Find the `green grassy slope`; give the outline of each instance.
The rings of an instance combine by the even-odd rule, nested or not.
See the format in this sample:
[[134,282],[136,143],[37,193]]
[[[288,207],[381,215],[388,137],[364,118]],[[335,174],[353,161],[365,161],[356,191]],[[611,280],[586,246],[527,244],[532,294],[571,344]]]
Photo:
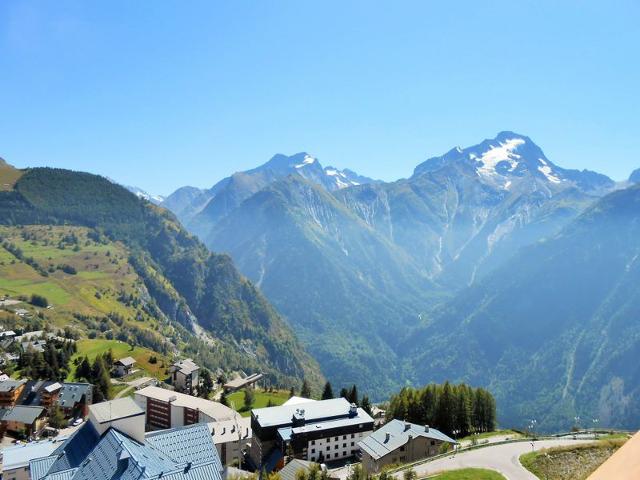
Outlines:
[[[38,168],[25,171],[12,191],[0,192],[0,220],[8,248],[0,249],[4,271],[0,288],[10,295],[43,293],[55,308],[50,321],[61,326],[65,321],[89,333],[96,319],[83,317],[117,314],[118,321],[98,328],[103,336],[111,329],[116,338],[123,333],[134,336],[137,343],[155,348],[155,339],[170,344],[166,351],[176,348],[213,369],[263,371],[271,382],[284,385],[297,384],[306,376],[314,385],[320,385],[322,378],[317,365],[304,351],[284,322],[252,284],[238,273],[228,256],[213,254],[183,229],[171,213],[142,201],[123,188],[95,175],[55,169]],[[79,240],[60,248],[61,237],[75,235]],[[74,276],[55,268],[59,265],[70,265],[78,271]],[[9,257],[20,248],[20,259]]]

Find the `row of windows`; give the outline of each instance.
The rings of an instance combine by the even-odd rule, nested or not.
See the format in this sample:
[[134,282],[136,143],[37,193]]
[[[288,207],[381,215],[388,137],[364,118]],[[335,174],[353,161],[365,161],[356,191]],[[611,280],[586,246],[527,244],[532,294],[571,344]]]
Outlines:
[[[326,452],[330,451],[331,447],[332,446],[328,445],[326,447]],[[347,443],[343,443],[342,446],[342,448],[347,448]],[[315,453],[317,449],[313,448],[311,449],[311,453]],[[336,450],[339,449],[339,445],[334,445],[334,449]],[[351,442],[350,446],[353,447],[355,446],[355,442]]]
[[[343,458],[347,456],[348,455],[348,451],[343,451],[341,456],[339,452],[334,454],[333,458],[336,459]],[[329,460],[333,457],[330,455],[332,454],[328,453],[324,456],[324,459]],[[310,459],[313,462],[317,460],[321,457],[315,458],[317,457],[312,455]],[[356,454],[358,450],[351,450],[350,455],[352,456]]]
[[[342,435],[342,439],[345,440],[347,439],[348,435]],[[334,441],[339,441],[340,437],[338,436],[337,435],[334,439]],[[316,441],[315,440],[311,440],[311,445],[315,445]],[[355,438],[355,434],[351,433],[353,434],[350,434],[350,438]],[[363,435],[360,433],[357,435],[360,437]],[[329,438],[326,440],[330,441],[331,439]]]

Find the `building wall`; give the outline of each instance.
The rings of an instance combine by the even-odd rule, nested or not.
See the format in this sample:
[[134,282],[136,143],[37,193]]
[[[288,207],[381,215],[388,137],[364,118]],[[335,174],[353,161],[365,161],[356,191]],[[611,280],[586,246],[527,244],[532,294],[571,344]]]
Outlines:
[[359,449],[357,443],[373,432],[370,430],[361,432],[339,435],[334,435],[315,440],[311,440],[307,443],[306,452],[301,455],[301,459],[312,461],[319,461],[321,453],[323,460],[330,461],[346,458],[353,456],[357,453]]
[[14,406],[17,400],[20,396],[25,388],[25,384],[24,384],[8,392],[0,392],[0,407],[7,407]]
[[366,452],[362,452],[362,465],[364,470],[369,473],[378,473],[385,465],[410,463],[439,454],[441,446],[443,442],[423,437],[418,437],[409,440],[405,445],[393,451],[376,461]]
[[21,467],[9,470],[4,470],[2,474],[2,480],[30,480],[31,476],[30,475],[30,471],[28,466],[24,466],[26,467]]
[[246,448],[251,440],[249,437],[245,439],[239,440],[223,443],[217,443],[216,448],[223,464],[224,465],[228,465],[232,464],[236,460],[242,460],[242,450]]

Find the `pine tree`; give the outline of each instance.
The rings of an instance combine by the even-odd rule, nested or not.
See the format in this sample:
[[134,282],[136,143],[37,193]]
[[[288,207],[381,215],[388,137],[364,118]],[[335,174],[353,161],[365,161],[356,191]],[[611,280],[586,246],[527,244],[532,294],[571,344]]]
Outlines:
[[321,397],[323,400],[330,399],[334,398],[332,387],[330,382],[328,381],[327,381],[324,387],[324,389]]
[[244,390],[244,406],[247,410],[251,409],[252,406],[255,401],[255,396],[252,388],[249,387]]
[[301,389],[300,396],[304,398],[311,398],[311,392],[310,387],[306,379],[304,379],[303,382]]
[[198,391],[198,395],[204,398],[208,398],[213,390],[214,385],[212,377],[208,369],[203,369],[201,376],[201,384]]
[[289,398],[294,397],[295,395],[295,390],[293,386],[292,386],[289,393]]
[[369,399],[367,395],[364,395],[361,400],[361,407],[364,411],[370,415],[372,415],[372,406]]
[[349,392],[347,400],[351,403],[354,404],[358,405],[359,403],[359,398],[357,388],[358,387],[354,384]]

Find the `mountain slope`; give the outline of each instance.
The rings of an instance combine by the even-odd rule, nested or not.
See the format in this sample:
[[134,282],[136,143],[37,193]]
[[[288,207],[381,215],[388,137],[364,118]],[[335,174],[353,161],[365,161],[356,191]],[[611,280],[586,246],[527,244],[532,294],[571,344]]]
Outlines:
[[[0,222],[6,225],[75,225],[90,228],[95,238],[111,242],[121,242],[129,252],[128,263],[141,279],[154,302],[167,319],[177,322],[192,332],[192,339],[201,338],[201,345],[195,349],[214,369],[213,359],[231,358],[230,368],[264,368],[274,382],[289,383],[306,376],[318,384],[321,378],[317,365],[303,350],[286,325],[253,285],[238,273],[229,256],[212,254],[196,239],[185,231],[170,213],[141,200],[125,189],[99,176],[56,169],[36,168],[27,170],[16,183],[13,190],[0,193]],[[194,339],[190,346],[198,345]]]
[[[210,202],[197,219],[216,208],[215,220],[202,231],[195,230],[210,248],[230,253],[243,273],[259,284],[269,299],[286,315],[293,328],[300,333],[329,376],[338,382],[347,381],[361,369],[362,386],[379,398],[411,377],[411,370],[401,371],[406,352],[399,348],[400,339],[422,314],[431,310],[437,302],[478,281],[525,246],[556,234],[605,192],[615,187],[615,182],[600,174],[562,169],[551,162],[529,137],[504,131],[495,138],[465,149],[457,148],[440,157],[434,157],[419,165],[411,178],[388,183],[376,182],[330,190],[315,179],[296,174],[278,181],[279,167],[284,173],[292,165],[320,173],[324,170],[309,156],[276,158],[271,168],[250,176],[227,179],[218,197]],[[336,340],[322,344],[312,334],[314,328],[332,323]],[[354,372],[345,372],[338,360],[348,358]],[[350,352],[357,346],[368,355],[356,359]],[[382,375],[372,375],[371,367],[387,369]],[[380,352],[383,366],[369,352]]]
[[413,267],[410,258],[373,230],[323,188],[297,175],[292,175],[270,185],[242,203],[234,214],[223,219],[207,242],[212,248],[230,253],[242,271],[255,281],[276,306],[293,324],[313,355],[323,366],[323,370],[337,385],[352,382],[367,386],[371,391],[388,391],[404,382],[403,374],[398,371],[399,361],[395,346],[397,338],[388,333],[406,330],[429,301],[427,293],[432,290],[430,282]]
[[509,425],[523,425],[529,418],[536,418],[542,428],[553,429],[571,426],[577,414],[584,419],[599,418],[602,426],[636,427],[640,408],[640,368],[637,361],[640,350],[640,292],[637,287],[640,283],[640,187],[636,186],[606,196],[553,238],[524,249],[504,266],[436,311],[412,338],[407,347],[413,352],[412,364],[418,373],[417,382],[443,378],[465,378],[473,383],[488,385],[497,396],[502,421]]
[[355,185],[374,182],[374,180],[359,175],[349,169],[341,170],[331,167],[322,167],[319,161],[305,152],[289,156],[277,154],[264,164],[251,170],[236,173],[218,182],[210,189],[197,192],[191,187],[184,187],[171,194],[163,205],[173,211],[188,228],[202,238],[206,237],[218,221],[238,207],[242,201],[274,182],[289,175],[297,175],[323,187],[329,191],[333,191]]

